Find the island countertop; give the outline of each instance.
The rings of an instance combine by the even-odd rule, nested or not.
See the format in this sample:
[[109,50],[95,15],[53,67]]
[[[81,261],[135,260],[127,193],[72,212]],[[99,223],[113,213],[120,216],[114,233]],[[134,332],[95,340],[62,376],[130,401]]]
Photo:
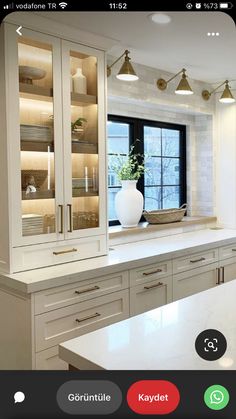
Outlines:
[[139,241],[115,246],[109,251],[108,255],[42,268],[27,271],[13,274],[0,274],[0,285],[11,288],[18,292],[31,293],[63,285],[96,277],[139,267],[144,265],[179,257],[196,252],[227,245],[236,242],[236,229],[203,229],[205,230],[192,231],[174,235]]
[[[68,341],[59,346],[59,357],[77,369],[86,370],[100,369],[111,370],[199,370],[236,369],[236,312],[235,308],[236,280],[161,307]],[[227,349],[223,357],[216,361],[206,361],[199,357],[195,350],[195,341],[198,334],[207,329],[215,329],[223,333],[227,341]]]

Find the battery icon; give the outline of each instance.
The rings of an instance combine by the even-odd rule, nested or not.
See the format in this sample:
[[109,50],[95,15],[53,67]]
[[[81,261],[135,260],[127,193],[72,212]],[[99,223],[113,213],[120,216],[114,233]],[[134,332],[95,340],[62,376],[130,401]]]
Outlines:
[[233,7],[232,3],[220,3],[219,6],[220,9],[231,9]]

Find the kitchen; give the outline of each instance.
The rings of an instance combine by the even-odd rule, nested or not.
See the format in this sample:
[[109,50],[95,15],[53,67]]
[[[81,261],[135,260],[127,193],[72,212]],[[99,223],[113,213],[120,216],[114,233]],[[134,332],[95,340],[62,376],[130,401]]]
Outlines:
[[[190,335],[211,325],[211,315],[207,312],[200,322],[196,308],[218,301],[219,315],[216,309],[218,328],[227,336],[227,322],[222,320],[221,291],[227,308],[226,316],[233,317],[232,300],[236,275],[236,187],[235,164],[236,148],[235,61],[235,24],[225,13],[188,13],[188,20],[185,13],[109,13],[109,17],[92,12],[74,13],[36,13],[10,13],[1,27],[1,58],[5,64],[1,69],[1,151],[0,155],[1,177],[4,181],[0,194],[1,208],[0,241],[1,369],[68,369],[68,364],[80,369],[95,368],[116,369],[109,357],[106,340],[111,338],[111,359],[115,360],[118,349],[127,353],[128,335],[142,322],[141,339],[145,341],[145,330],[151,328],[157,342],[167,329],[159,331],[160,317],[166,316],[174,325],[170,333],[177,338],[183,319],[177,312],[189,313],[189,329],[181,333]],[[155,173],[156,164],[151,164],[152,180],[144,175],[141,187],[146,210],[177,207],[187,202],[187,214],[181,222],[149,224],[144,220],[132,227],[119,225],[114,215],[115,199],[120,186],[107,164],[121,150],[127,157],[133,126],[134,134],[150,132],[143,140],[141,152],[152,149],[153,141],[162,145],[175,131],[182,154],[151,156],[159,159],[160,166],[172,159],[175,163],[171,174]],[[171,353],[159,362],[144,364],[143,368],[161,368],[173,358],[172,369],[205,367],[192,349],[185,364],[176,356],[182,349],[183,341],[176,345],[176,354]],[[124,81],[116,78],[124,59],[129,63],[138,80]],[[93,336],[98,336],[108,362],[92,356],[87,348],[94,348]],[[214,364],[216,368],[234,368],[235,362],[233,355],[234,339],[229,341],[228,363]],[[112,148],[119,137],[127,149]],[[159,190],[161,199],[157,202],[148,191]],[[178,94],[184,79],[187,94]],[[125,362],[117,365],[118,369],[129,368]],[[133,368],[142,367],[138,356]],[[92,364],[84,363],[87,352]],[[15,32],[22,25],[22,37]],[[77,353],[84,342],[85,352]]]

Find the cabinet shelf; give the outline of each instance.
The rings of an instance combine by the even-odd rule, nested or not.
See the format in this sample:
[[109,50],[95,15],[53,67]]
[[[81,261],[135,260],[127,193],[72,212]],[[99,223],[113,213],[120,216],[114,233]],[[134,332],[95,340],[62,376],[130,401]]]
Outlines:
[[[46,152],[51,151],[49,152],[54,152],[54,144],[51,142],[33,141],[29,141],[21,140],[21,151],[29,151],[42,152]],[[48,150],[48,147],[50,147],[50,150]]]
[[98,148],[97,144],[92,143],[88,143],[80,142],[72,140],[72,153],[92,154],[98,154]]
[[45,191],[40,191],[28,193],[27,192],[27,195],[25,191],[22,191],[22,200],[28,200],[45,199],[50,199],[55,198],[55,190],[47,190]]
[[80,197],[89,197],[98,196],[98,191],[94,191],[89,189],[87,193],[85,190],[86,189],[80,188],[77,189],[73,188],[72,191],[72,196],[73,198]]
[[93,95],[89,95],[76,93],[71,92],[71,104],[75,106],[88,106],[92,104],[97,104],[97,97]]
[[19,83],[19,85],[21,97],[44,101],[52,101],[53,95],[53,89],[51,88],[45,88],[43,87],[25,83]]

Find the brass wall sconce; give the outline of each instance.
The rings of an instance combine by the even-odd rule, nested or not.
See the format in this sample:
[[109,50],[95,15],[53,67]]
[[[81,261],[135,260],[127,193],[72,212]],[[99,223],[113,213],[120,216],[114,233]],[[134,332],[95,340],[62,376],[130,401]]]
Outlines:
[[157,87],[162,91],[166,89],[169,82],[182,73],[182,76],[180,81],[175,91],[176,94],[185,95],[190,95],[194,93],[191,88],[187,80],[186,71],[184,68],[168,80],[165,80],[161,78],[157,80]]
[[222,103],[231,103],[235,102],[235,99],[232,94],[228,83],[230,82],[227,80],[226,80],[218,86],[213,90],[210,92],[207,90],[203,90],[202,92],[202,96],[204,100],[208,101],[213,93],[214,93],[221,87],[225,84],[225,87],[223,92],[219,100]]
[[115,76],[119,79],[125,81],[134,81],[139,79],[139,78],[136,74],[130,61],[131,60],[129,56],[130,52],[131,51],[125,50],[123,54],[116,60],[111,64],[112,65],[107,66],[107,76],[108,78],[111,74],[111,69],[121,58],[125,56],[124,62],[123,63],[117,75]]

